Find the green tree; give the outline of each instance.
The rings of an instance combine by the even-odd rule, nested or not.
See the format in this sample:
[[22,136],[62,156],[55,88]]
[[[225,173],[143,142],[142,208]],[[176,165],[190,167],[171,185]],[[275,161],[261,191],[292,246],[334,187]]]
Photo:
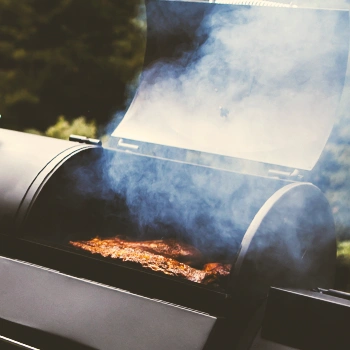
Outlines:
[[91,138],[95,138],[97,129],[94,121],[86,122],[85,117],[79,117],[75,119],[70,123],[63,117],[65,116],[60,116],[56,124],[50,127],[46,130],[45,135],[51,137],[64,139],[68,140],[71,134],[77,134],[81,136],[85,136]]
[[97,138],[97,127],[95,121],[87,122],[85,117],[81,116],[68,122],[64,116],[59,116],[56,123],[48,128],[45,132],[41,132],[34,128],[25,129],[24,132],[40,135],[44,135],[50,137],[68,140],[70,135],[72,134],[89,137],[90,138]]
[[143,21],[138,19],[141,0],[122,1],[118,0],[0,0],[0,102],[1,126],[16,129],[35,127],[42,131],[54,123],[58,115],[64,115],[69,119],[78,115],[85,115],[89,120],[94,119],[100,124],[106,123],[115,111],[124,107],[127,84],[141,68],[144,48]]

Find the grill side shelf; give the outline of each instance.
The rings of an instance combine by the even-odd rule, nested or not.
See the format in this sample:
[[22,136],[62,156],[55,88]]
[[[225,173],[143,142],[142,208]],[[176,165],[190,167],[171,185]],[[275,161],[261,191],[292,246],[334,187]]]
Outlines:
[[37,329],[98,349],[113,349],[117,343],[119,349],[164,349],[164,344],[167,344],[167,349],[203,349],[217,321],[216,317],[167,304],[96,283],[86,281],[54,271],[0,256],[0,277],[2,282],[0,286],[0,302],[1,318],[11,322]]

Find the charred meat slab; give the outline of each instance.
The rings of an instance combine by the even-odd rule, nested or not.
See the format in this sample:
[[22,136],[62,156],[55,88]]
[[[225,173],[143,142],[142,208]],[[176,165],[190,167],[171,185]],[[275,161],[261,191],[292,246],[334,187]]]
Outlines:
[[[176,241],[172,239],[162,240],[134,241],[123,239],[119,237],[104,239],[96,238],[86,241],[72,241],[69,243],[75,247],[91,252],[89,253],[99,254],[104,257],[108,257],[138,264],[144,268],[163,273],[167,275],[183,278],[193,282],[201,283],[215,287],[219,287],[227,281],[230,271],[231,265],[217,262],[213,263],[206,263],[200,251],[190,245]],[[198,268],[200,263],[201,268]]]

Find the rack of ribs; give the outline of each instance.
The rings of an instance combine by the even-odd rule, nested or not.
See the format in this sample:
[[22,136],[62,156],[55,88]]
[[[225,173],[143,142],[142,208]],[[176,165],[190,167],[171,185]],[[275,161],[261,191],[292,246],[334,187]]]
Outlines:
[[[187,279],[187,280],[208,285],[214,285],[221,284],[222,280],[228,278],[231,268],[231,264],[213,263],[203,264],[203,257],[200,251],[190,245],[170,239],[143,241],[135,241],[123,239],[119,237],[104,239],[96,238],[86,241],[72,241],[69,243],[75,247],[91,252],[89,253],[98,254],[103,256],[139,264],[144,268],[169,275]],[[202,261],[202,269],[195,268],[189,265],[198,266]]]

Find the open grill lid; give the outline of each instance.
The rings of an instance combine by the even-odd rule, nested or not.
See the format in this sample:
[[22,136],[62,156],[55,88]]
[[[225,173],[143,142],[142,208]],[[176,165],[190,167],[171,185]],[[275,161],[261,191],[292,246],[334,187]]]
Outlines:
[[161,1],[148,0],[147,5],[148,34],[144,68],[139,88],[127,113],[112,135],[119,138],[203,152],[298,169],[311,170],[320,156],[332,129],[345,80],[349,45],[349,11],[317,10],[293,8],[248,6],[193,2]]

